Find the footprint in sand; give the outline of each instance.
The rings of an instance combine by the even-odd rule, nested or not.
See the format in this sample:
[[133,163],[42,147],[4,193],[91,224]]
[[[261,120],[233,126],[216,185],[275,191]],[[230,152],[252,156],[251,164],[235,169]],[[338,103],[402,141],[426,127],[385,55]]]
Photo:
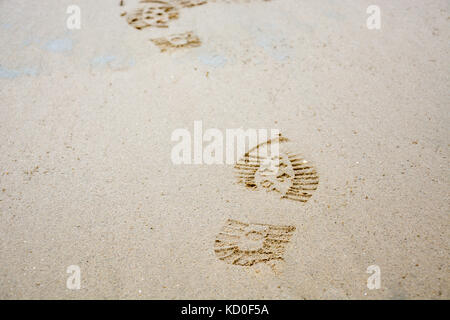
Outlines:
[[[177,7],[170,2],[153,0],[141,0],[136,7],[134,7],[128,11],[123,11],[121,15],[126,17],[128,24],[139,30],[146,28],[168,28],[170,20],[178,19],[179,15],[179,11]],[[121,1],[120,5],[125,7],[125,2]]]
[[253,266],[257,264],[262,263],[267,265],[274,269],[277,263],[284,260],[284,254],[287,246],[296,228],[292,226],[273,225],[254,223],[246,223],[235,220],[228,219],[220,232],[216,237],[214,248],[216,256],[221,260],[229,264],[241,266]]
[[[293,151],[288,139],[281,136],[258,145],[245,154],[235,165],[235,171],[239,183],[252,190],[265,190],[279,193],[281,198],[302,202],[307,202],[312,195],[313,191],[318,188],[319,178],[316,169],[309,162]],[[274,150],[279,150],[273,155],[269,155],[268,149]]]
[[200,46],[201,42],[199,38],[192,32],[184,32],[186,33],[175,34],[168,37],[165,37],[153,39],[151,41],[160,48],[161,52],[171,51],[176,49],[183,48],[191,48]]

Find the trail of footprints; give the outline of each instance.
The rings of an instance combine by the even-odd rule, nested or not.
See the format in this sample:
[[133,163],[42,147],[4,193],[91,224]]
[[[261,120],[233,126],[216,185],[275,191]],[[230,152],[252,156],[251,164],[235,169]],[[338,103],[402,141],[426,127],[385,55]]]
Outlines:
[[[138,30],[149,28],[168,28],[171,21],[179,18],[181,10],[201,6],[211,2],[239,3],[252,2],[252,0],[165,0],[120,0],[119,5],[123,10],[120,15],[125,18],[129,25]],[[177,34],[172,34],[166,37],[154,38],[149,40],[159,47],[162,52],[172,51],[175,49],[197,47],[201,45],[201,41],[199,37],[195,35],[193,31],[188,31]],[[253,0],[254,1],[271,1],[269,0]]]
[[[288,139],[281,136],[258,145],[245,154],[242,158],[238,160],[234,168],[239,183],[251,190],[262,190],[278,193],[281,199],[286,199],[305,203],[311,198],[319,183],[319,178],[315,168],[290,148]],[[232,265],[251,267],[261,263],[265,264],[273,269],[276,262],[284,261],[284,256],[286,248],[296,229],[296,226],[275,225],[256,223],[249,223],[228,219],[215,239],[214,252],[218,259]],[[140,0],[136,6],[127,11],[123,11],[121,15],[126,18],[129,25],[139,30],[147,28],[168,28],[171,21],[179,18],[180,10],[204,5],[210,2],[216,2],[220,1],[228,3],[251,2],[252,0],[169,0],[164,1],[154,0]],[[170,51],[181,48],[193,48],[201,45],[201,39],[191,31],[180,33],[164,37],[149,39],[164,52]],[[272,156],[266,151],[276,143],[279,152]],[[120,6],[125,8],[125,2],[130,0],[120,0]]]
[[[317,188],[319,181],[318,175],[314,167],[305,160],[299,154],[292,152],[288,139],[281,136],[258,145],[245,154],[242,159],[238,160],[235,166],[238,182],[251,190],[264,190],[278,193],[282,199],[287,199],[302,202],[307,202]],[[217,258],[229,264],[241,266],[253,266],[259,263],[263,263],[273,268],[274,261],[284,261],[284,254],[287,246],[295,230],[295,226],[272,225],[255,223],[246,223],[229,219],[216,237],[214,248]],[[267,150],[272,146],[276,143],[277,151],[273,157]]]

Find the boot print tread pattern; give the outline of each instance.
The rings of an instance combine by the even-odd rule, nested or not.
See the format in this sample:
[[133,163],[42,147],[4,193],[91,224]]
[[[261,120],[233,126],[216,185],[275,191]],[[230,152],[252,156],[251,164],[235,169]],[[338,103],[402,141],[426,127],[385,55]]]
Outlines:
[[[319,177],[315,168],[299,154],[291,151],[287,144],[289,140],[281,136],[258,145],[245,154],[236,164],[234,168],[238,179],[238,183],[242,184],[249,189],[254,190],[266,189],[268,191],[278,192],[283,198],[301,202],[307,202],[317,188],[319,183]],[[267,156],[267,153],[260,152],[260,148],[265,147],[265,149],[269,148],[273,144],[278,144],[279,154],[274,156]]]
[[169,37],[163,37],[150,40],[159,47],[161,52],[171,51],[175,49],[199,47],[201,43],[200,39],[192,32],[187,32],[183,33],[170,35]]
[[229,264],[244,266],[252,266],[258,263],[264,263],[269,264],[274,261],[283,261],[286,248],[296,228],[293,226],[283,226],[266,224],[250,223],[246,223],[235,220],[228,219],[221,231],[217,236],[215,241],[214,250],[217,258]]

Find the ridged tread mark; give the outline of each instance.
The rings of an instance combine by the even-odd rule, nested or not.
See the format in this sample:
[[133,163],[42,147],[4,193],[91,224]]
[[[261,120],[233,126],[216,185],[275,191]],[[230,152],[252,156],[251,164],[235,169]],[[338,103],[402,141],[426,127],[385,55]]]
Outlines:
[[172,0],[171,2],[178,6],[182,8],[190,8],[207,4],[209,2],[206,0]]

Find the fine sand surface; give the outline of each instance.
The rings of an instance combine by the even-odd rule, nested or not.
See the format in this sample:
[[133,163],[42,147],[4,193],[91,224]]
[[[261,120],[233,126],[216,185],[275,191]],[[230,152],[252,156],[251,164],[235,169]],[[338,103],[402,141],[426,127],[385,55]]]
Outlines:
[[[212,1],[200,6],[179,9],[179,18],[170,20],[167,28],[134,29],[120,13],[136,6],[135,0],[119,7],[119,0],[50,0],[46,1],[0,0],[0,298],[122,299],[411,299],[426,298],[449,299],[449,196],[450,6],[448,1],[310,1],[292,0]],[[274,192],[250,190],[237,182],[233,165],[174,165],[171,159],[171,132],[182,127],[193,132],[194,121],[201,121],[205,129],[279,129],[317,169],[320,184],[306,203],[281,198]],[[276,269],[264,262],[249,266],[232,265],[218,258],[214,242],[231,218],[244,223],[292,226]],[[191,47],[162,51],[152,39],[190,31],[199,39]],[[368,30],[366,8],[373,3],[381,8],[381,30]],[[73,3],[81,8],[81,30],[67,30],[67,9]],[[366,269],[373,264],[381,269],[381,289],[368,290]],[[66,289],[69,265],[81,267],[81,290]]]

